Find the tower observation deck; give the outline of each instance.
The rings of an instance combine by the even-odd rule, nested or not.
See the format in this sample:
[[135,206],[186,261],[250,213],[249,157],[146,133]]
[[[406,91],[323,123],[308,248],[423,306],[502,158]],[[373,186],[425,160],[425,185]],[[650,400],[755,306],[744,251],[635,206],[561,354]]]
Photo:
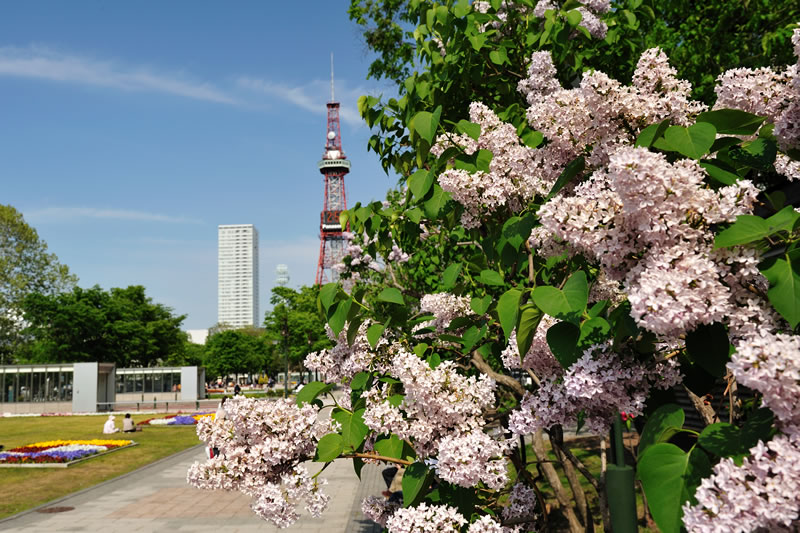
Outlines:
[[320,284],[336,281],[339,275],[331,268],[340,262],[344,256],[347,242],[343,235],[340,219],[340,214],[347,209],[344,177],[350,170],[350,161],[347,160],[342,148],[339,114],[340,103],[335,101],[333,79],[333,56],[331,56],[331,100],[327,105],[327,117],[326,142],[322,158],[318,164],[318,168],[323,177],[324,187],[324,203],[320,218],[320,250],[315,283]]

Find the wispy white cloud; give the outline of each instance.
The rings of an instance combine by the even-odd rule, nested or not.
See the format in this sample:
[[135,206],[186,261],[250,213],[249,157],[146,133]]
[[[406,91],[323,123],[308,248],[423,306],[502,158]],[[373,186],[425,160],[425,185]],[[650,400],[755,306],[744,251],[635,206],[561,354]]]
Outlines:
[[[236,81],[239,87],[278,98],[308,111],[318,114],[325,114],[327,109],[323,104],[329,102],[330,86],[330,81],[315,80],[306,84],[293,86],[273,81],[250,77],[241,77]],[[340,116],[342,120],[352,125],[359,125],[362,121],[357,110],[357,101],[360,96],[368,92],[364,87],[349,88],[345,81],[338,81],[336,88],[336,100],[341,102],[340,111]]]
[[[294,85],[253,76],[240,76],[233,82],[211,83],[182,72],[172,73],[146,66],[131,65],[119,61],[98,59],[79,55],[65,53],[43,46],[23,47],[0,47],[0,76],[33,79],[52,82],[77,84],[135,92],[148,92],[168,94],[180,97],[223,104],[243,106],[255,109],[275,109],[274,105],[264,105],[264,97],[285,102],[312,113],[325,115],[330,93],[330,81],[318,79],[304,84]],[[356,108],[358,97],[363,94],[376,92],[360,86],[350,87],[346,80],[341,79],[336,81],[336,100],[341,102],[340,116],[343,121],[352,125],[363,124]]]
[[238,104],[237,100],[231,95],[209,83],[173,74],[158,72],[150,68],[141,66],[129,66],[111,61],[105,61],[61,53],[45,47],[37,47],[24,48],[12,47],[0,47],[0,76],[29,78],[114,88],[123,90],[160,92],[193,99],[228,104]]
[[202,224],[201,220],[190,218],[140,211],[120,209],[111,209],[76,207],[50,207],[41,209],[28,211],[24,213],[26,219],[30,222],[65,222],[88,218],[93,219],[119,220],[187,224]]

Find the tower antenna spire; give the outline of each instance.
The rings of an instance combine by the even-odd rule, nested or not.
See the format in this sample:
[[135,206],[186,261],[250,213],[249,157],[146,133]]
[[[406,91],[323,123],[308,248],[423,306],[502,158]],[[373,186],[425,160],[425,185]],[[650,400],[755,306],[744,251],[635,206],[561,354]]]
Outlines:
[[332,51],[331,53],[331,102],[335,102],[334,91],[334,55]]

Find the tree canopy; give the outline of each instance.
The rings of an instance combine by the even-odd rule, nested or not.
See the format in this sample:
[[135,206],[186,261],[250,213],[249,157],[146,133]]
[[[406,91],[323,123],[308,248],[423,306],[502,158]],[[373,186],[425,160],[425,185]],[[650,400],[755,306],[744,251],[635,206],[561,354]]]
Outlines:
[[174,358],[184,350],[185,334],[180,328],[185,316],[174,316],[169,308],[153,302],[145,293],[145,288],[141,286],[104,290],[98,286],[87,289],[76,287],[72,291],[50,295],[36,293],[30,294],[23,300],[22,308],[27,326],[25,331],[34,341],[27,354],[29,362],[48,363],[102,361],[113,362],[120,366],[156,366]]
[[224,330],[208,337],[205,347],[205,365],[207,378],[213,379],[219,376],[227,376],[235,374],[254,373],[264,372],[268,347],[267,342],[263,334],[250,334],[244,330]]
[[22,302],[27,295],[34,293],[53,295],[73,288],[77,282],[77,278],[69,272],[68,267],[59,263],[56,255],[48,253],[46,243],[40,239],[35,229],[26,223],[21,213],[11,206],[0,204],[0,363],[13,361],[16,351],[24,340],[19,334],[22,328],[21,311]]
[[287,287],[274,287],[271,296],[272,310],[266,313],[264,322],[266,335],[272,345],[271,372],[284,368],[284,354],[288,351],[291,367],[298,367],[308,353],[321,350],[332,346],[332,341],[326,336],[325,323],[317,304],[319,286],[304,286],[297,290]]

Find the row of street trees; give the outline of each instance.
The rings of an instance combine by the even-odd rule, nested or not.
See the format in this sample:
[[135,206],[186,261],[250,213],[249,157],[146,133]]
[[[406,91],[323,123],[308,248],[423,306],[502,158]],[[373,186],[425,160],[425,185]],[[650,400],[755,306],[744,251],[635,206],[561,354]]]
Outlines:
[[119,367],[205,365],[209,376],[227,376],[237,374],[276,374],[284,369],[287,353],[290,367],[298,370],[306,353],[330,346],[316,303],[318,288],[304,287],[298,290],[278,287],[274,290],[272,300],[274,309],[266,314],[265,327],[232,330],[224,325],[213,326],[206,346],[192,344],[181,328],[185,315],[176,315],[166,306],[153,302],[142,285],[104,290],[98,286],[83,288],[77,286],[77,279],[47,248],[34,229],[26,223],[21,213],[11,206],[0,205],[0,364],[21,363],[53,363],[90,361],[115,362]]

